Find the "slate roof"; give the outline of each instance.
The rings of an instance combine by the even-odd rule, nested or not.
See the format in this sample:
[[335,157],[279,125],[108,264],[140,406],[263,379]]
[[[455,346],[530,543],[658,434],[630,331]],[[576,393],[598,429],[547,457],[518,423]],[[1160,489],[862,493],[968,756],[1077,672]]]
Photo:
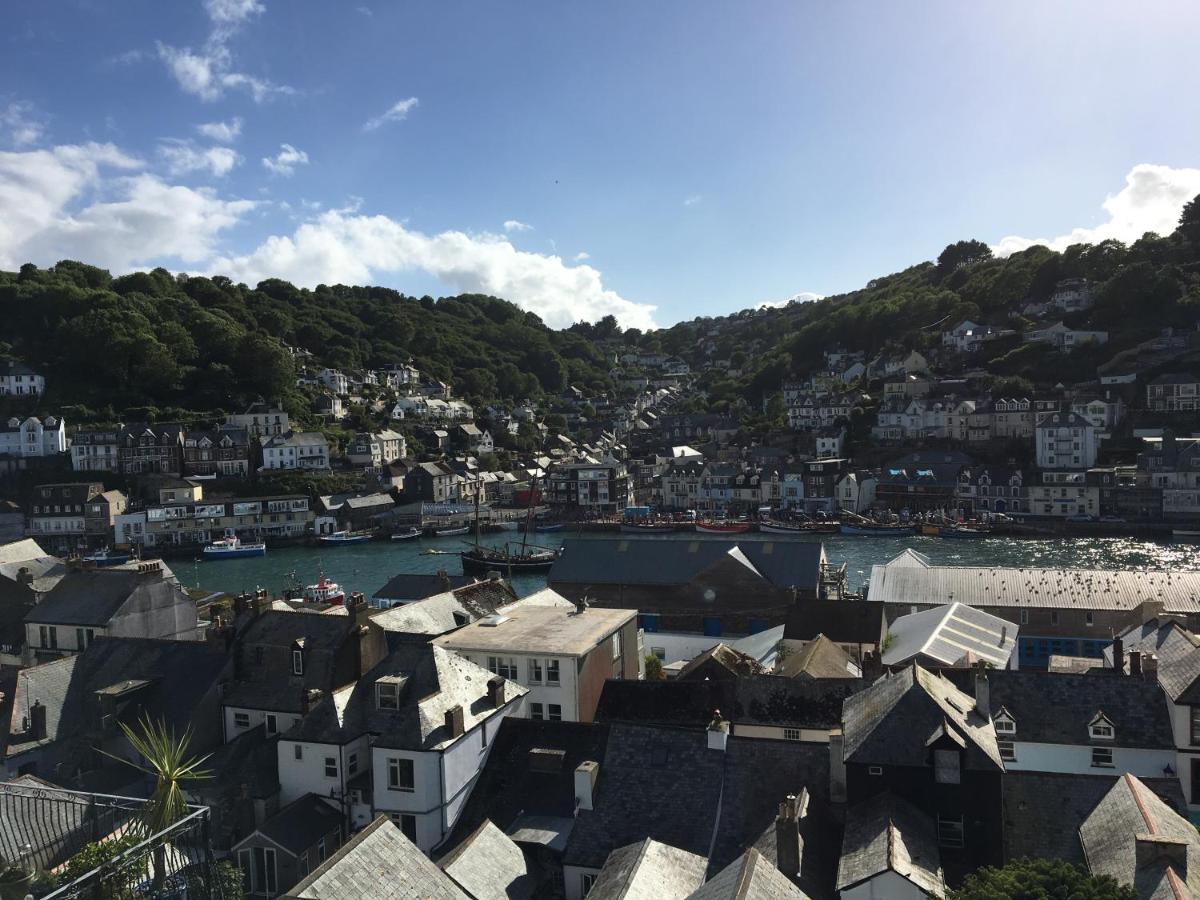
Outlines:
[[1088,725],[1100,711],[1114,724],[1114,739],[1104,742],[1104,746],[1170,750],[1175,747],[1169,709],[1156,682],[1103,673],[1087,674],[997,669],[989,672],[990,706],[993,717],[1003,708],[1016,720],[1016,741],[1053,744],[1090,745]]
[[260,835],[297,857],[316,844],[324,837],[342,826],[342,816],[337,809],[324,799],[313,793],[307,793],[281,809],[274,815],[267,819],[250,835],[238,844],[254,843],[256,835]]
[[704,882],[707,860],[702,856],[647,838],[639,842],[612,850],[587,896],[592,900],[683,900]]
[[715,709],[736,726],[740,724],[775,725],[828,730],[840,726],[843,701],[862,685],[859,681],[826,681],[800,680],[771,675],[758,675],[738,679],[698,681],[654,681],[610,680],[605,683],[596,712],[597,721],[650,723],[706,730]]
[[681,681],[710,679],[714,677],[734,678],[763,673],[763,669],[757,660],[722,643],[718,643],[689,661],[677,672],[676,679]]
[[888,630],[890,641],[882,656],[883,665],[896,666],[913,661],[951,666],[966,664],[979,660],[998,668],[1006,667],[1016,647],[1018,626],[985,612],[957,602],[898,617],[891,624]]
[[[487,759],[455,827],[444,843],[452,847],[465,839],[484,821],[490,819],[500,829],[518,841],[522,838],[546,840],[564,828],[569,833],[574,824],[575,803],[574,772],[580,763],[590,760],[599,763],[603,772],[609,726],[601,724],[537,721],[507,716],[500,724]],[[565,848],[565,835],[559,842],[559,851]]]
[[[1079,834],[1085,859],[1092,874],[1111,876],[1122,884],[1134,886],[1142,897],[1182,898],[1200,892],[1200,838],[1194,825],[1173,810],[1133,775],[1124,774],[1112,787],[1080,827]],[[1169,865],[1161,856],[1143,867],[1138,865],[1138,845],[1147,837],[1177,845],[1177,852],[1185,856],[1184,865]]]
[[298,900],[472,900],[462,890],[410,841],[382,814],[344,845],[284,896]]
[[859,679],[858,667],[841,647],[822,634],[818,634],[814,639],[806,641],[793,641],[785,639],[782,643],[780,658],[776,661],[775,674],[791,678],[832,679]]
[[[1122,776],[1109,775],[1050,773],[1008,770],[1002,781],[1002,802],[1005,858],[1016,859],[1024,857],[1061,859],[1081,866],[1085,863],[1079,832],[1079,827]],[[1143,783],[1175,810],[1187,810],[1178,777],[1171,777],[1143,779]]]
[[941,897],[945,894],[936,829],[931,818],[903,799],[886,791],[847,810],[842,854],[838,869],[837,888],[842,892],[888,871],[896,872],[929,896]]
[[756,849],[752,848],[732,862],[706,883],[688,896],[687,900],[809,900],[808,895],[793,884],[776,868],[775,864]]
[[[271,710],[299,714],[303,708],[302,694],[310,688],[328,692],[341,685],[334,682],[353,679],[357,671],[337,672],[338,652],[346,642],[353,639],[357,626],[353,617],[341,615],[315,615],[269,609],[255,615],[238,634],[235,650],[239,662],[236,680],[232,683],[223,700],[226,706]],[[303,675],[294,675],[292,669],[292,648],[299,642],[303,645]],[[262,652],[262,663],[258,662],[259,647]]]
[[974,698],[957,689],[949,680],[913,665],[899,672],[886,675],[864,690],[847,698],[843,706],[844,756],[845,761],[883,765],[925,766],[928,753],[927,743],[939,729],[949,727],[966,742],[965,768],[970,769],[1003,770],[992,723],[974,711]]
[[515,601],[517,596],[503,583],[470,581],[464,586],[377,613],[370,618],[387,633],[390,648],[406,635],[436,636],[454,630],[465,624],[493,614],[500,608]]
[[112,567],[87,570],[70,569],[27,615],[25,621],[31,623],[91,627],[103,627],[131,600],[139,610],[168,609],[180,602],[188,602],[180,588],[160,575],[144,575],[132,570]]
[[882,607],[871,603],[848,601],[812,601],[797,603],[789,613],[783,637],[790,640],[812,640],[821,634],[838,644],[866,644],[877,645],[882,642],[885,627]]
[[473,583],[474,579],[464,575],[447,575],[444,582],[442,576],[434,574],[404,573],[393,577],[381,588],[371,596],[375,599],[409,602],[424,599],[445,592],[447,587],[451,590]]
[[824,548],[820,543],[775,541],[669,540],[650,538],[567,538],[563,545],[563,552],[549,573],[548,583],[667,585],[685,584],[734,551],[738,551],[760,576],[774,587],[816,590]]
[[[97,637],[83,653],[20,670],[15,693],[7,751],[10,756],[46,743],[78,739],[80,756],[92,754],[90,737],[97,715],[96,691],[123,682],[143,679],[146,683],[119,715],[122,720],[132,722],[145,713],[181,733],[188,727],[199,701],[227,671],[228,657],[206,642],[127,638]],[[36,742],[24,731],[23,722],[35,700],[47,708],[47,738]]]
[[[1129,653],[1135,651],[1140,652],[1143,656],[1156,655],[1162,660],[1168,658],[1175,659],[1200,645],[1200,637],[1191,634],[1177,620],[1153,618],[1148,621],[1131,626],[1119,635],[1122,639],[1125,655],[1123,670],[1129,672]],[[1104,663],[1110,668],[1114,668],[1114,647],[1110,644],[1103,649]]]
[[452,878],[454,882],[476,900],[527,900],[534,896],[534,877],[530,874],[523,851],[489,820],[485,820],[474,832],[438,863],[441,869]]

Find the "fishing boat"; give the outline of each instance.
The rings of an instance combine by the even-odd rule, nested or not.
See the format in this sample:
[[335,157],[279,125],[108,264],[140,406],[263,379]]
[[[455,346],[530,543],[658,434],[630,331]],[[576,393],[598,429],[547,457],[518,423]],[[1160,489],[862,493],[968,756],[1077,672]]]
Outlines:
[[621,524],[620,531],[624,533],[661,533],[674,532],[677,527],[675,523],[671,522],[657,522],[635,523],[626,522]]
[[941,526],[938,530],[938,536],[945,538],[964,539],[988,537],[989,533],[989,529],[974,526],[956,525],[951,526]]
[[305,587],[302,595],[305,602],[338,605],[344,605],[345,599],[345,592],[337,583],[327,580],[323,572],[321,572],[317,583]]
[[536,524],[534,529],[538,532],[545,533],[557,532],[562,531],[565,527],[563,523],[544,523],[542,524]]
[[471,529],[469,526],[457,526],[453,527],[435,528],[433,533],[439,537],[463,536],[470,533]]
[[132,554],[115,552],[106,547],[89,554],[82,556],[82,561],[86,563],[90,563],[98,567],[103,567],[121,565],[128,562],[132,559]]
[[840,526],[840,533],[846,535],[852,535],[882,537],[890,537],[908,535],[912,534],[912,526],[905,524],[850,523],[843,522]]
[[936,524],[925,523],[917,526],[917,533],[924,536],[933,536],[935,537],[940,535],[942,527]]
[[494,548],[478,546],[462,551],[460,555],[464,573],[485,573],[490,571],[530,573],[548,571],[560,556],[562,550],[529,546],[517,549],[506,544],[503,548]]
[[237,536],[233,535],[216,540],[203,548],[202,555],[205,560],[214,560],[236,558],[265,556],[266,546],[264,542],[243,543]]
[[368,531],[359,531],[357,532],[344,530],[325,535],[322,535],[319,539],[321,543],[329,545],[337,545],[361,543],[370,541],[372,538],[372,533]]
[[502,521],[500,522],[491,522],[491,528],[498,531],[518,531],[518,523],[515,521]]
[[421,533],[420,528],[412,527],[405,531],[393,533],[391,536],[391,540],[396,541],[405,541],[414,539],[420,537]]
[[759,523],[758,530],[763,533],[776,534],[836,533],[840,531],[840,526],[836,523],[824,522],[785,523],[771,521]]
[[750,523],[734,522],[697,522],[695,525],[695,530],[700,533],[713,534],[738,534],[750,531]]

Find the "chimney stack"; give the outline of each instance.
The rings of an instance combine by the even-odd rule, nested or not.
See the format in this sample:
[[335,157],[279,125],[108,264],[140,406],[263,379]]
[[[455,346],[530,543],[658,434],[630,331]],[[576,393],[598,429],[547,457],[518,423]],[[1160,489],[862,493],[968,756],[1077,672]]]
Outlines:
[[448,592],[452,590],[450,579],[448,573],[445,569],[440,569],[436,574],[438,581],[439,587],[442,592]]
[[722,718],[719,710],[714,710],[713,718],[707,728],[708,748],[722,751],[726,750],[730,727],[729,722]]
[[1128,655],[1129,661],[1129,673],[1132,678],[1142,678],[1142,655],[1140,651],[1136,650],[1131,650]]
[[1145,625],[1152,621],[1162,618],[1165,608],[1165,602],[1159,599],[1149,599],[1142,602],[1140,607],[1141,617],[1141,624]]
[[465,718],[464,709],[462,704],[457,704],[445,712],[445,726],[450,733],[452,738],[456,738],[462,736],[465,730]]
[[33,704],[29,709],[29,727],[30,735],[33,740],[44,740],[47,736],[47,708],[38,701],[36,699]]
[[319,689],[315,689],[301,688],[301,712],[302,716],[307,715],[313,706],[320,700],[322,693]]
[[489,705],[493,708],[499,708],[503,705],[504,699],[504,687],[505,679],[498,676],[490,679],[487,683],[487,694]]
[[1158,671],[1159,661],[1156,654],[1148,653],[1143,656],[1142,666],[1143,670],[1143,676],[1147,681],[1158,682]]
[[577,810],[593,810],[593,794],[599,771],[599,764],[594,761],[583,761],[576,769],[574,775],[574,787]]
[[1113,664],[1114,670],[1118,675],[1124,674],[1125,664],[1124,644],[1121,636],[1116,636],[1113,640],[1112,646],[1113,650]]
[[802,841],[799,832],[800,802],[798,796],[789,794],[779,805],[779,809],[775,824],[776,852],[776,866],[781,873],[793,881],[800,876],[801,865]]
[[831,729],[829,737],[830,771],[830,801],[834,803],[844,803],[847,799],[846,770],[844,758],[844,735],[841,728]]
[[974,683],[975,705],[976,712],[985,719],[990,720],[990,684],[984,667],[982,663],[976,671]]

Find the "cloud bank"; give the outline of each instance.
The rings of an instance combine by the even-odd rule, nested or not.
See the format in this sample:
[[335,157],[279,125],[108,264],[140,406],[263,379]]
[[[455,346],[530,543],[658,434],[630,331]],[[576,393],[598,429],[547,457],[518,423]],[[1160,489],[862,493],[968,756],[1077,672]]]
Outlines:
[[1132,243],[1148,231],[1166,236],[1175,230],[1183,206],[1200,192],[1200,168],[1179,168],[1143,163],[1133,167],[1125,178],[1125,185],[1119,192],[1106,198],[1101,205],[1108,219],[1095,227],[1079,227],[1066,234],[1048,238],[1029,238],[1013,235],[1003,237],[992,249],[997,256],[1005,257],[1035,245],[1044,245],[1058,252],[1073,244],[1096,243],[1111,239]]

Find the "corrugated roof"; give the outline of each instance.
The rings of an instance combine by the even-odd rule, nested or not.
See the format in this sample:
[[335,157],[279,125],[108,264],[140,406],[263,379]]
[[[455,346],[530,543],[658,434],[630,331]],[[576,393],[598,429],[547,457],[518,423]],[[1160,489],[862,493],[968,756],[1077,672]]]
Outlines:
[[899,665],[922,657],[946,666],[952,666],[962,661],[969,654],[998,668],[1006,667],[1015,648],[1018,629],[1016,625],[981,610],[957,602],[900,617],[893,622],[888,631],[891,640],[881,658],[885,665]]

